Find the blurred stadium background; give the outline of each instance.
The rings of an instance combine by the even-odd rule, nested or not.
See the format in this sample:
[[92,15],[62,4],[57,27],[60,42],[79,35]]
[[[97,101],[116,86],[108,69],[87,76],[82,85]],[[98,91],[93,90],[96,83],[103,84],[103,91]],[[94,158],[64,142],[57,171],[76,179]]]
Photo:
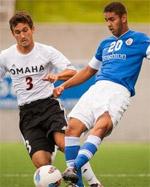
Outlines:
[[[82,67],[87,64],[94,53],[99,42],[110,34],[103,20],[102,11],[107,2],[112,2],[107,0],[42,0],[0,0],[0,50],[5,49],[15,42],[10,32],[8,22],[9,19],[16,10],[27,10],[32,16],[36,27],[35,40],[43,43],[51,45],[63,52],[66,57],[68,57],[77,68]],[[146,145],[146,155],[145,159],[147,169],[145,171],[147,174],[146,182],[143,186],[139,182],[140,186],[135,184],[136,187],[150,187],[150,181],[149,179],[150,175],[150,112],[149,108],[150,102],[150,85],[149,81],[150,69],[150,65],[148,61],[144,60],[142,69],[136,88],[136,95],[132,100],[131,105],[116,129],[105,141],[109,143],[126,143],[129,145],[132,143],[137,143],[143,147]],[[4,153],[9,155],[10,143],[18,143],[22,142],[18,127],[18,110],[16,107],[16,99],[13,90],[11,89],[11,85],[9,77],[5,77],[4,83],[0,83],[0,175],[3,171],[4,167],[9,165],[7,163],[3,164]],[[136,30],[144,32],[150,35],[150,0],[126,0],[124,1],[119,1],[127,5],[129,17],[129,24],[130,28]],[[62,97],[62,101],[68,112],[79,98],[74,96],[70,98]],[[85,89],[91,84],[91,80],[87,84],[76,88],[75,93],[82,94]],[[2,176],[0,176],[0,187],[7,187],[6,183],[2,182],[5,178],[2,181]],[[8,182],[8,186],[18,187],[23,186],[19,181],[15,186],[12,181],[11,186]],[[122,185],[114,186],[115,187],[134,187],[134,185]],[[75,91],[68,90],[67,96]],[[113,187],[111,181],[109,186]],[[29,187],[32,185],[29,185],[23,185]],[[126,154],[130,154],[131,150]],[[22,147],[20,152],[23,152]],[[16,151],[10,150],[14,153]],[[21,148],[15,148],[19,150]],[[5,152],[1,154],[3,150]]]

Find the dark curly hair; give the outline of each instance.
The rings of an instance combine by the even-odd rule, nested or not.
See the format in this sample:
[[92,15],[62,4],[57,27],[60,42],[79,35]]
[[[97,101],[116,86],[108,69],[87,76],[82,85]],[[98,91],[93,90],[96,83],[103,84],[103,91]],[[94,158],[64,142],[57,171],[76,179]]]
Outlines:
[[109,12],[114,12],[121,17],[123,14],[127,14],[127,12],[126,8],[122,3],[118,2],[113,2],[105,6],[104,11],[104,13]]
[[24,23],[28,24],[31,29],[33,28],[33,22],[31,16],[26,12],[20,11],[16,13],[11,17],[11,20],[10,18],[9,23],[11,31],[13,31],[13,28],[19,23]]

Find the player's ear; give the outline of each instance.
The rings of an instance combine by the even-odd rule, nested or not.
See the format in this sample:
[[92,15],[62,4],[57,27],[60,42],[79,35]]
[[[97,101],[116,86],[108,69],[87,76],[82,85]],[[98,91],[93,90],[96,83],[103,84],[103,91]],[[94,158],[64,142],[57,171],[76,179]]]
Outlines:
[[34,33],[35,31],[35,27],[33,25],[32,30]]
[[126,23],[127,21],[127,14],[123,14],[121,18],[123,23]]

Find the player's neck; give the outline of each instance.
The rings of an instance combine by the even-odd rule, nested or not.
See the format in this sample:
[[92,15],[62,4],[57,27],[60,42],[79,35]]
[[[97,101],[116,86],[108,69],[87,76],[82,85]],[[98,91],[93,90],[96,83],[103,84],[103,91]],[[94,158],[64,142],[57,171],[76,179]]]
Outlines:
[[124,27],[121,35],[126,34],[124,33],[128,32],[129,29],[127,25],[126,27]]
[[17,49],[20,53],[25,54],[30,53],[34,47],[34,43],[33,41],[30,45],[23,47],[25,46],[21,46],[17,44]]
[[129,29],[127,25],[126,27],[122,28],[122,29],[119,35],[115,37],[119,38],[120,37],[129,31]]

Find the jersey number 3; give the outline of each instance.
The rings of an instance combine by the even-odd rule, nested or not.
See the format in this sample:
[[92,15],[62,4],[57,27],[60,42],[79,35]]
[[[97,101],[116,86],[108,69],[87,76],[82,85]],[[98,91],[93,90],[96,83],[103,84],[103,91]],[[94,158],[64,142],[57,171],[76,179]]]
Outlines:
[[118,40],[117,42],[115,41],[111,43],[109,49],[108,48],[108,53],[115,51],[116,51],[120,50],[121,46],[122,46],[123,42],[122,40]]
[[33,88],[32,77],[26,77],[26,82],[28,86],[26,89],[27,90],[31,90]]

